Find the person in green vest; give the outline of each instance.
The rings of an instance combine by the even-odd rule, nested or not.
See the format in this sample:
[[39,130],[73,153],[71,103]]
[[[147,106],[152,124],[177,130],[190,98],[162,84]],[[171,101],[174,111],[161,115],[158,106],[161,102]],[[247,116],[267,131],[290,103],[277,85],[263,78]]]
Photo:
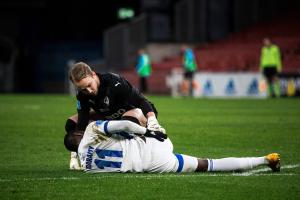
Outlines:
[[140,91],[143,93],[146,93],[148,90],[147,78],[151,75],[151,63],[149,55],[146,53],[144,49],[139,49],[138,54],[136,69],[137,73],[140,78],[140,82],[139,83],[140,87]]
[[181,88],[183,93],[187,93],[187,91],[190,96],[193,96],[193,91],[195,83],[194,82],[193,77],[194,79],[194,74],[197,69],[197,65],[195,56],[192,48],[191,48],[186,45],[182,45],[181,49],[182,53],[182,63],[184,71],[184,80]]
[[260,65],[260,70],[263,74],[265,77],[267,81],[267,86],[268,96],[273,97],[279,97],[280,95],[280,85],[278,76],[282,69],[281,57],[280,50],[278,46],[272,43],[272,41],[268,38],[264,38],[263,41],[263,46],[261,50]]

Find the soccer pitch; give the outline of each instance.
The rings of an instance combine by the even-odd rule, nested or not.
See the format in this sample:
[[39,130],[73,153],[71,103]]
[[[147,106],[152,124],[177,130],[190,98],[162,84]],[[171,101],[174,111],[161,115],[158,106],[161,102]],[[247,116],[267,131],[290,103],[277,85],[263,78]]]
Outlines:
[[70,153],[65,150],[63,145],[64,125],[67,118],[76,112],[76,102],[74,97],[59,95],[0,95],[0,153],[1,157],[0,170],[0,191],[1,199],[166,199],[300,199],[300,99],[270,99],[266,100],[244,99],[233,100],[213,99],[194,99],[190,98],[174,99],[167,97],[150,96],[149,99],[155,104],[159,111],[159,122],[166,128],[168,135],[174,144],[174,152],[203,157],[217,158],[226,157],[261,156],[273,152],[280,152],[282,162],[282,172],[273,174],[266,166],[249,171],[232,173],[150,174],[108,174],[86,174],[68,169]]

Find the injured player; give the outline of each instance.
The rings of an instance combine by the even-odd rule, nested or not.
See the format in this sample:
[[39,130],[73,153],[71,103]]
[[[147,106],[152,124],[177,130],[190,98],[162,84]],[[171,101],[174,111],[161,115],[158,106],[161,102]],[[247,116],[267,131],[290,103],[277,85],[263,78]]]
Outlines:
[[139,121],[136,119],[135,123],[131,121],[127,120],[95,121],[90,123],[87,127],[83,135],[79,133],[69,134],[65,135],[64,143],[66,148],[71,151],[77,151],[79,156],[81,168],[86,172],[154,172],[158,173],[177,172],[205,172],[246,170],[254,168],[258,166],[265,165],[269,166],[275,172],[280,171],[280,158],[278,153],[271,153],[266,156],[256,157],[249,157],[237,158],[233,157],[218,159],[208,159],[198,158],[182,154],[173,154],[173,145],[167,135],[161,132],[153,131],[139,125]]

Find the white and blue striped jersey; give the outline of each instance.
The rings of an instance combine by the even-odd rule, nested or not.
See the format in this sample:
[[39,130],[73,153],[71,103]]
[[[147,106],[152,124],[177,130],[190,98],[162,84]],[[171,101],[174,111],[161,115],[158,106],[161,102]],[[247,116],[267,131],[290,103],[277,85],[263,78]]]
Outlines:
[[[142,171],[143,169],[141,162],[132,163],[131,160],[133,159],[137,160],[141,160],[140,150],[145,144],[144,140],[137,136],[133,135],[133,133],[143,134],[146,132],[146,128],[142,127],[131,122],[123,120],[124,121],[98,121],[90,123],[87,128],[81,141],[78,149],[78,153],[82,167],[87,172],[115,172],[138,171]],[[136,148],[135,154],[129,153],[133,147]],[[124,139],[123,135],[127,134],[127,137],[131,137],[131,139]]]
[[[180,154],[173,154],[173,145],[169,139],[165,139],[163,143],[151,137],[147,137],[145,140],[138,136],[132,134],[132,133],[144,135],[147,129],[129,121],[123,120],[121,121],[97,121],[89,124],[79,145],[78,152],[82,168],[87,172],[95,173],[100,172],[156,172],[160,173],[167,172],[179,172],[184,171],[184,160]],[[122,136],[120,136],[120,132],[124,134],[128,134],[132,136],[132,139],[126,139]],[[197,159],[192,161],[196,163]]]

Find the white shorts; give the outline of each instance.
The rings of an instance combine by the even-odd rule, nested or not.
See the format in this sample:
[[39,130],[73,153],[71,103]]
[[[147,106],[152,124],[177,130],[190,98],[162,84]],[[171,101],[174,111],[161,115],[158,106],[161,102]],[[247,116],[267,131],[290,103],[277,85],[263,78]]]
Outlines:
[[[173,153],[173,146],[172,142],[168,139],[167,139],[163,142],[151,138],[151,140],[149,140],[149,145],[151,145],[151,150],[148,155],[149,157],[147,158],[149,158],[144,164],[144,168],[146,172],[157,172],[161,173],[166,172],[176,172],[176,171],[178,167],[178,161],[176,157]],[[148,139],[147,137],[147,141],[148,143]]]
[[140,138],[136,140],[127,140],[123,147],[124,157],[122,166],[121,171],[126,172],[156,172],[160,173],[171,172],[194,172],[197,167],[198,163],[197,158],[180,154],[173,154],[173,145],[171,141],[167,138],[163,143],[153,138],[146,138],[146,143]]

